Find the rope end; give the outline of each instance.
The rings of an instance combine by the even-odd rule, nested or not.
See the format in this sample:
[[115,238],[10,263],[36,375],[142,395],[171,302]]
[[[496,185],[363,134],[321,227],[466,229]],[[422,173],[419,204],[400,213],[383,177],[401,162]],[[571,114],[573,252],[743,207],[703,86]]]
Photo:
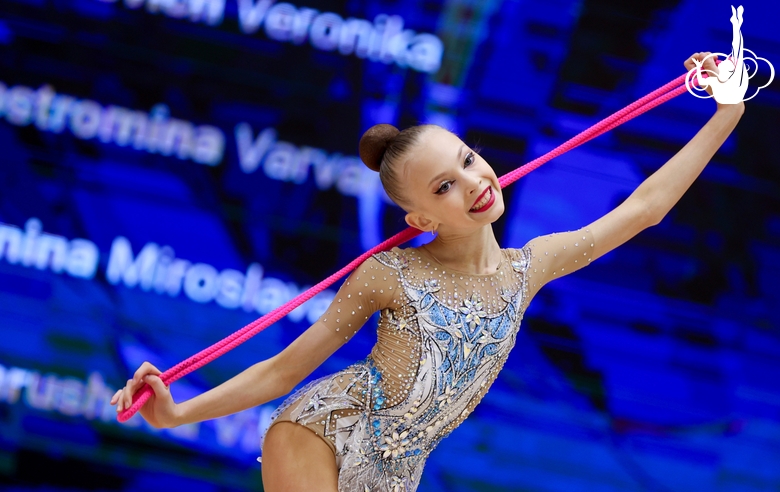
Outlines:
[[117,418],[118,422],[123,423],[127,421],[137,413],[151,396],[153,392],[150,386],[146,385],[134,395],[133,402],[130,407],[117,414]]

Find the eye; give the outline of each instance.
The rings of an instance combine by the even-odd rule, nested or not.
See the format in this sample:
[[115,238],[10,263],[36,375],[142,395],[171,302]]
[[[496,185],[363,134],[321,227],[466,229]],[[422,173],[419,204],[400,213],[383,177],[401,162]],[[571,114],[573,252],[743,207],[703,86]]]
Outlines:
[[448,192],[451,187],[454,182],[455,181],[449,180],[447,181],[443,181],[438,189],[435,193],[436,194],[442,194]]
[[475,159],[475,153],[472,151],[467,154],[467,155],[464,161],[464,167],[467,167],[474,163]]

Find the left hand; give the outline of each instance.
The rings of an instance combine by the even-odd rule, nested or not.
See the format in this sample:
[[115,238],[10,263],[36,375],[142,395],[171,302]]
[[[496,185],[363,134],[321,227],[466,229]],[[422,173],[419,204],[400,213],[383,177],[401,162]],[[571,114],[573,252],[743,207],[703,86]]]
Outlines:
[[[684,65],[687,71],[689,71],[695,67],[699,66],[701,71],[711,77],[716,77],[719,75],[719,71],[715,61],[715,57],[706,58],[713,53],[709,52],[699,52],[695,53],[685,60]],[[708,94],[712,95],[712,89],[709,85],[705,87]]]
[[702,71],[707,71],[710,76],[717,75],[719,72],[715,61],[715,57],[710,56],[712,52],[698,52],[690,56],[684,63],[685,68],[689,71],[696,66],[701,66]]

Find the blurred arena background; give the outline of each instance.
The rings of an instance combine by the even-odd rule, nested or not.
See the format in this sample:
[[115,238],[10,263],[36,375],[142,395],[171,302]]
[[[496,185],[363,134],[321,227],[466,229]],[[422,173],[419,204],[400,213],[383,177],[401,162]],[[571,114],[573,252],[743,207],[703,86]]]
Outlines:
[[[142,490],[261,491],[258,433],[279,401],[223,419],[160,432],[136,418],[121,426],[107,400],[144,359],[166,369],[274,308],[404,226],[400,210],[385,199],[377,180],[356,158],[361,133],[374,123],[439,123],[479,148],[500,175],[530,160],[684,72],[683,60],[696,51],[731,51],[730,3],[704,0],[448,0],[442,1],[222,0],[4,0],[0,6],[0,489],[11,491]],[[780,95],[777,81],[749,102],[741,123],[699,179],[665,220],[589,267],[545,287],[530,306],[511,359],[482,404],[430,457],[420,491],[779,491],[780,481],[780,163],[777,150]],[[687,142],[715,111],[715,102],[686,94],[547,164],[506,191],[508,211],[495,227],[502,245],[517,248],[536,235],[581,227],[610,210]],[[316,320],[334,293],[331,288],[237,350],[171,386],[177,400],[187,398],[278,352]],[[777,2],[767,0],[744,3],[744,46],[780,67]],[[311,377],[332,372],[366,355],[376,339],[371,322]],[[764,64],[750,87],[769,80]]]

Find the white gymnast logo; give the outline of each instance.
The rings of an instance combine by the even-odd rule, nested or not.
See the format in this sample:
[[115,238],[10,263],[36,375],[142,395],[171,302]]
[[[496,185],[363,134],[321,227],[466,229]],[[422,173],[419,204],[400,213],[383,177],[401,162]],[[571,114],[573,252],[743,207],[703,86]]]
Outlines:
[[[751,50],[744,48],[741,31],[743,7],[739,6],[736,10],[731,5],[732,13],[731,22],[733,27],[732,52],[728,55],[721,53],[712,53],[700,61],[692,59],[695,65],[688,73],[685,80],[688,91],[696,97],[701,98],[714,97],[719,104],[734,104],[751,99],[763,88],[769,85],[774,77],[774,68],[769,61],[756,55]],[[769,66],[770,76],[766,84],[757,88],[754,94],[745,99],[744,97],[748,87],[748,82],[758,71],[758,60],[763,60]],[[709,58],[714,57],[716,62],[719,56],[726,58],[717,65],[717,72],[706,69],[702,70],[702,64]],[[693,91],[705,91],[708,86],[712,89],[712,96],[699,96]],[[699,85],[698,89],[692,85],[693,76],[698,77]],[[755,65],[751,68],[747,63],[749,60]],[[743,58],[746,51],[751,57]],[[704,78],[702,72],[707,73],[708,77]]]

